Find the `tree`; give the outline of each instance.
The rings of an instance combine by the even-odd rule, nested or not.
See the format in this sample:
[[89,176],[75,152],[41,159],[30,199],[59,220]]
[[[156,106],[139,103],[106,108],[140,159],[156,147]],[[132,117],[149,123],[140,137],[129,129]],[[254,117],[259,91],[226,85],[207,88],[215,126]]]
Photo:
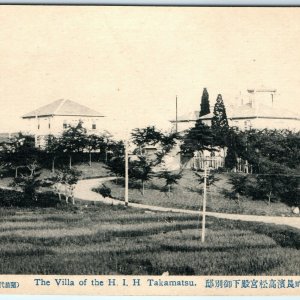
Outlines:
[[77,170],[78,169],[74,168],[70,169],[66,167],[62,167],[56,171],[56,174],[54,178],[51,178],[52,181],[57,182],[64,184],[71,185],[75,185],[78,181],[82,172]]
[[1,164],[5,169],[9,171],[14,168],[15,172],[15,177],[18,177],[18,172],[20,168],[27,169],[30,173],[30,175],[33,175],[38,167],[39,163],[43,157],[42,152],[40,149],[35,148],[34,143],[34,137],[26,135],[20,134],[15,138],[8,144],[2,145],[2,150],[0,155],[1,157]]
[[145,182],[150,180],[152,177],[151,171],[152,173],[151,163],[144,157],[139,155],[139,159],[135,161],[130,162],[129,167],[129,177],[134,180],[141,180],[142,186],[142,195],[144,195],[145,186]]
[[162,147],[165,154],[169,153],[174,146],[176,145],[178,139],[179,141],[180,139],[180,137],[178,133],[176,132],[172,132],[170,133],[165,133],[161,135],[160,143]]
[[23,206],[29,206],[33,204],[37,201],[37,190],[41,185],[42,181],[39,179],[40,173],[36,172],[36,173],[30,175],[26,174],[26,175],[21,174],[21,176],[19,177],[14,178],[13,184],[11,185],[16,186],[17,186],[22,189],[24,200]]
[[141,153],[141,147],[147,145],[155,145],[159,142],[160,142],[162,137],[162,133],[153,126],[149,126],[141,129],[139,128],[134,129],[131,134],[132,138],[134,144],[138,146]]
[[229,128],[227,131],[227,135],[225,138],[225,144],[227,147],[227,153],[225,159],[225,167],[230,170],[236,170],[237,164],[237,162],[238,152],[241,151],[242,144],[241,143],[240,138],[233,128]]
[[63,150],[63,152],[67,154],[69,158],[69,167],[71,170],[72,166],[72,157],[73,153],[82,153],[86,145],[85,146],[86,136],[86,129],[82,126],[82,122],[81,121],[75,126],[71,126],[66,130],[63,133],[60,139],[60,143]]
[[227,148],[227,153],[225,159],[225,167],[230,170],[235,170],[237,165],[237,155],[235,151],[234,150],[233,146],[231,146]]
[[105,150],[105,146],[106,144],[104,138],[95,134],[90,134],[92,135],[86,135],[84,138],[84,143],[89,155],[89,166],[93,165],[92,164],[92,152],[97,151],[97,150],[101,152],[101,149],[103,152],[103,147]]
[[197,120],[195,125],[193,128],[189,129],[187,133],[183,139],[183,142],[181,146],[181,152],[185,154],[191,154],[195,151],[207,150],[211,151],[213,150],[211,146],[212,144],[213,137],[212,132],[210,127],[204,124],[201,120]]
[[55,171],[55,161],[58,156],[62,154],[63,150],[62,145],[59,138],[58,138],[53,135],[48,135],[46,139],[46,143],[45,150],[46,153],[51,156],[51,170],[53,174]]
[[106,151],[111,154],[113,158],[116,157],[124,156],[124,142],[122,141],[112,141],[112,140],[107,143]]
[[155,153],[155,157],[157,157],[151,162],[152,166],[156,166],[162,163],[165,157],[174,147],[181,138],[178,133],[172,133],[174,132],[168,133],[162,133],[161,136],[160,141],[158,145],[159,150]]
[[124,156],[116,156],[109,160],[108,160],[107,164],[107,168],[117,177],[124,177],[125,175],[125,160]]
[[118,177],[124,177],[125,175],[125,150],[123,141],[114,141],[112,140],[108,142],[106,149],[107,152],[111,153],[112,157],[106,161],[106,168],[110,170],[117,177],[116,179],[116,183]]
[[[148,145],[157,146],[157,150],[155,154],[155,159],[154,157],[150,163],[152,167],[162,163],[163,159],[172,149],[176,144],[178,139],[180,139],[178,133],[172,133],[174,132],[168,133],[169,132],[163,133],[157,129],[153,126],[149,126],[141,129],[137,128],[132,131],[133,143],[138,146],[138,149],[135,149],[134,153],[140,156],[145,155],[142,151],[142,147]],[[149,156],[148,159],[149,162]]]
[[204,88],[203,91],[201,100],[200,111],[199,117],[203,116],[210,113],[210,112],[209,95],[206,88]]
[[216,146],[219,146],[224,147],[226,144],[226,138],[229,126],[228,127],[228,123],[225,106],[221,95],[222,94],[219,94],[216,101],[214,108],[212,120],[212,126],[211,126],[214,136],[214,142]]
[[245,195],[253,197],[253,199],[267,199],[269,205],[274,200],[280,200],[290,205],[299,205],[299,177],[298,179],[300,158],[299,152],[300,142],[300,133],[287,130],[253,130],[237,133],[239,146],[235,147],[239,156],[248,161],[252,165],[253,177],[247,177],[247,185],[245,185],[243,192]]
[[166,170],[162,172],[157,176],[160,178],[164,179],[166,183],[165,185],[168,189],[168,197],[170,197],[171,189],[174,184],[178,184],[178,180],[180,180],[182,176],[182,174],[180,173],[174,173]]
[[260,194],[260,197],[269,199],[268,200],[268,205],[271,205],[271,199],[276,197],[281,188],[283,188],[282,184],[275,176],[259,175],[256,180],[257,184],[255,192]]
[[240,207],[240,196],[242,195],[246,195],[248,192],[248,188],[247,184],[249,183],[249,176],[244,174],[231,174],[230,179],[229,177],[229,182],[232,186],[231,191],[231,193],[225,194],[227,196],[232,199],[236,200],[239,207]]
[[[216,184],[214,183],[220,180],[216,175],[217,171],[215,170],[209,170],[208,168],[206,176],[206,183],[208,188]],[[198,177],[198,180],[199,184],[204,184],[205,175],[202,171],[202,173],[195,172],[194,174]]]
[[300,157],[299,153],[300,143],[300,132],[294,132],[287,130],[255,130],[254,129],[247,131],[238,133],[238,140],[239,146],[237,147],[239,156],[249,161],[249,163],[253,165],[254,172],[258,172],[265,168],[267,171],[270,166],[269,164],[265,166],[265,162],[274,162],[292,169],[297,169],[300,164]]

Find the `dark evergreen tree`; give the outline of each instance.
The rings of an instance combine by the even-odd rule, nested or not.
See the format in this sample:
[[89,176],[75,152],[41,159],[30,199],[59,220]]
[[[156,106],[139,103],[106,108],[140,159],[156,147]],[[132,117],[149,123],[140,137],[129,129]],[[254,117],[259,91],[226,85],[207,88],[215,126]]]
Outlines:
[[215,145],[218,146],[224,147],[226,144],[226,138],[228,134],[228,131],[229,127],[225,107],[221,94],[219,94],[216,101],[214,108],[213,116],[212,121],[212,130],[215,137],[214,140]]
[[114,157],[107,162],[107,168],[117,177],[124,177],[125,175],[125,161],[124,156],[117,156],[115,157]]
[[183,139],[183,143],[181,146],[181,152],[187,154],[191,154],[195,151],[207,150],[211,151],[213,150],[211,146],[213,138],[211,128],[203,123],[201,120],[197,120],[195,126],[188,131],[186,135]]
[[158,176],[158,178],[164,179],[166,184],[165,183],[165,187],[167,187],[168,191],[168,197],[170,197],[171,189],[174,184],[178,184],[178,180],[180,180],[182,176],[182,174],[180,173],[174,173],[170,171],[164,170],[166,171],[161,172]]
[[237,162],[237,155],[234,148],[231,145],[227,150],[227,154],[225,158],[225,167],[230,170],[234,170],[236,168]]
[[210,113],[210,112],[209,95],[206,88],[204,88],[203,91],[201,100],[200,111],[199,117],[203,116]]
[[231,170],[235,170],[237,166],[237,158],[239,155],[243,150],[244,145],[242,143],[241,139],[236,131],[232,128],[228,128],[225,139],[225,143],[227,147],[227,153],[225,159],[225,166],[226,168]]

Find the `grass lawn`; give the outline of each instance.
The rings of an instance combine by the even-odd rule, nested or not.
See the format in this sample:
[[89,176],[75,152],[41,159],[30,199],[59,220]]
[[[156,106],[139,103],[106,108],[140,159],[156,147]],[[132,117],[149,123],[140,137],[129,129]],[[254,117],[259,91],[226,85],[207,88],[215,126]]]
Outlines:
[[[163,179],[153,178],[144,185],[146,186],[144,197],[141,192],[141,187],[140,183],[130,184],[129,199],[132,202],[166,207],[170,207],[199,210],[202,206],[202,194],[203,184],[199,184],[197,176],[190,170],[185,170],[178,184],[173,187],[170,198],[164,188],[165,183]],[[273,203],[269,206],[265,200],[255,200],[245,197],[241,197],[241,202],[240,206],[233,200],[225,198],[221,191],[224,189],[230,190],[231,186],[227,182],[229,174],[217,174],[218,180],[208,191],[207,211],[234,213],[261,215],[265,215],[290,216],[297,217],[297,215],[293,214],[291,208],[287,205],[281,202]],[[105,167],[104,163],[100,162],[93,162],[91,167],[86,163],[73,165],[82,172],[81,178],[91,178],[113,176]],[[124,180],[120,178],[117,185],[114,181],[104,183],[112,189],[112,197],[117,199],[124,200]],[[14,180],[11,178],[2,178],[0,181],[0,187],[7,186]],[[50,170],[43,169],[41,175],[41,179],[53,176]],[[49,190],[46,188],[41,188],[41,190]]]
[[141,274],[159,275],[166,271],[173,275],[273,275],[300,275],[300,231],[288,227],[236,221],[220,220],[211,217],[207,217],[207,238],[205,244],[201,244],[199,217],[190,215],[148,212],[120,206],[108,206],[100,203],[96,206],[81,206],[62,209],[53,208],[41,209],[0,209],[0,274]]
[[[92,162],[92,165],[90,166],[86,163],[82,163],[74,165],[74,167],[78,170],[82,172],[81,177],[81,179],[85,178],[89,178],[104,177],[110,176],[109,170],[105,169],[105,164],[101,162]],[[13,181],[13,177],[2,177],[4,178],[0,178],[0,187],[2,186],[6,187],[10,185]],[[53,176],[51,170],[47,169],[42,169],[40,177],[40,179],[43,179],[48,178]]]
[[[81,177],[82,178],[90,178],[101,177],[105,177],[109,176],[109,169],[108,171],[105,167],[104,168],[105,164],[101,162],[92,162],[92,165],[90,166],[86,163],[75,164],[73,167],[82,172]],[[43,169],[41,174],[41,178],[47,178],[53,176],[51,172],[51,170]]]
[[[138,183],[131,184],[129,191],[129,200],[132,202],[160,206],[199,210],[202,206],[202,194],[203,184],[199,184],[198,178],[193,171],[185,170],[178,184],[173,187],[170,198],[164,188],[165,183],[163,179],[153,178],[145,184],[145,192],[143,197],[141,190],[141,185]],[[289,206],[281,202],[273,203],[269,206],[265,200],[255,200],[245,197],[241,197],[240,207],[237,202],[233,200],[225,198],[221,191],[224,189],[230,190],[231,186],[227,182],[229,174],[217,174],[218,181],[208,189],[207,198],[207,211],[247,214],[262,215],[295,216]],[[124,183],[123,179],[118,179],[118,184],[114,181],[105,183],[112,191],[112,197],[122,200],[124,199]]]

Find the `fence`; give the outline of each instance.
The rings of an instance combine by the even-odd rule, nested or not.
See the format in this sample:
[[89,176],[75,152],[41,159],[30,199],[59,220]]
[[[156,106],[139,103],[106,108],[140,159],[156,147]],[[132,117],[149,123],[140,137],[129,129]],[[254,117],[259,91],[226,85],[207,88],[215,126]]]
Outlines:
[[237,165],[236,172],[248,173],[252,173],[253,169],[252,171],[252,165],[248,164],[248,161],[246,160],[240,159],[242,158],[237,158]]
[[204,169],[206,163],[206,167],[214,169],[217,169],[221,167],[224,167],[225,163],[225,159],[222,157],[193,157],[192,160],[192,168],[197,170],[202,169]]
[[[225,158],[223,157],[192,157],[191,160],[190,167],[193,169],[198,170],[202,169],[202,171],[205,167],[205,163],[207,168],[216,169],[225,167]],[[246,173],[252,173],[252,165],[248,164],[249,163],[245,160],[240,159],[242,158],[237,158],[237,167],[232,170],[233,172]]]

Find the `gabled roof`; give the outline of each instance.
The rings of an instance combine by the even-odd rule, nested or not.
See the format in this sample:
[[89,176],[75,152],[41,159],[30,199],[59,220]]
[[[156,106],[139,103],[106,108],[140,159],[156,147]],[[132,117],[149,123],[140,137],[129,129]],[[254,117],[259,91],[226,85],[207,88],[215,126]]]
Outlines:
[[68,99],[60,99],[49,104],[41,107],[22,116],[22,118],[30,118],[50,116],[80,116],[99,117],[103,117],[105,116],[96,111],[85,106]]
[[[195,121],[198,119],[199,119],[199,111],[193,111],[189,113],[184,115],[178,116],[177,122]],[[176,122],[176,120],[172,120],[169,122]]]

